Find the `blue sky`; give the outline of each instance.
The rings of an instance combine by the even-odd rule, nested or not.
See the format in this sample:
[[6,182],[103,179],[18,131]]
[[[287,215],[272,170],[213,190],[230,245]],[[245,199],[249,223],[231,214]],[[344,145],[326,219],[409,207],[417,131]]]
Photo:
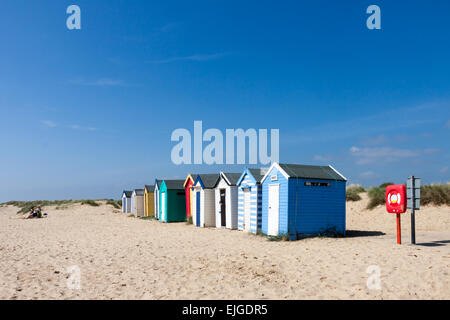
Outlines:
[[[402,183],[410,173],[421,177],[425,183],[449,182],[450,94],[450,26],[448,22],[450,3],[446,1],[256,1],[121,1],[115,0],[31,1],[2,1],[0,15],[0,112],[0,202],[16,199],[119,198],[122,190],[152,183],[155,177],[180,178],[188,172],[240,171],[242,166],[215,166],[173,165],[170,158],[172,131],[177,128],[193,129],[193,120],[202,120],[204,128],[269,128],[280,128],[280,162],[311,164],[332,164],[352,182],[368,186],[390,181]],[[82,29],[71,31],[66,28],[66,9],[71,3],[81,7]],[[373,3],[381,7],[381,30],[367,30],[365,9]]]

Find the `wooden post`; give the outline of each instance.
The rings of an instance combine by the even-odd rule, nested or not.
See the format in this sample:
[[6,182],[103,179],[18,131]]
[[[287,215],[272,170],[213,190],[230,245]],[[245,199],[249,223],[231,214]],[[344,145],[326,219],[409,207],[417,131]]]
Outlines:
[[411,176],[411,183],[412,189],[411,204],[412,202],[411,209],[411,244],[416,244],[415,233],[415,201],[416,203],[415,194],[415,177],[413,176]]
[[401,244],[401,225],[400,214],[398,213],[396,214],[397,218],[396,216],[397,224],[397,244]]

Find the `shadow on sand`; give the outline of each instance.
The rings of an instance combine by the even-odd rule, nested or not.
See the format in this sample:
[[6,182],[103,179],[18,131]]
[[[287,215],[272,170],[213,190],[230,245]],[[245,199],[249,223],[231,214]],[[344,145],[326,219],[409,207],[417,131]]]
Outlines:
[[441,246],[445,246],[450,243],[450,240],[438,240],[440,241],[435,241],[424,243],[417,243],[416,245],[431,247]]
[[385,235],[385,233],[380,231],[373,231],[355,230],[346,230],[346,233],[345,238],[365,237],[369,237],[380,236]]

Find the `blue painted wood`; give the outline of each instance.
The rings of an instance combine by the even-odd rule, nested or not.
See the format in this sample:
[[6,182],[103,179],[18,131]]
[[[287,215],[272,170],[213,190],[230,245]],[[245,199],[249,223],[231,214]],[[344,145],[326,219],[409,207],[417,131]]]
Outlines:
[[256,233],[261,230],[262,218],[262,198],[261,194],[262,190],[260,185],[257,182],[249,170],[245,169],[237,185],[239,187],[238,192],[238,230],[244,230],[244,193],[243,189],[249,188],[250,192],[250,232]]
[[[345,196],[346,182],[342,181],[309,179],[286,178],[274,167],[262,184],[262,218],[261,225],[263,233],[267,234],[268,230],[268,193],[269,185],[278,183],[280,185],[279,218],[279,235],[287,234],[290,239],[296,239],[300,236],[306,236],[319,233],[326,231],[335,231],[345,235],[346,218],[345,205]],[[331,184],[328,186],[308,186],[304,184],[308,181],[311,182],[323,182]],[[276,181],[272,181],[271,176],[277,176]]]
[[[289,232],[292,234],[308,235],[328,231],[335,231],[345,235],[346,212],[345,203],[345,197],[346,181],[303,179],[289,179]],[[328,182],[331,186],[309,186],[305,185],[305,181],[316,182]]]

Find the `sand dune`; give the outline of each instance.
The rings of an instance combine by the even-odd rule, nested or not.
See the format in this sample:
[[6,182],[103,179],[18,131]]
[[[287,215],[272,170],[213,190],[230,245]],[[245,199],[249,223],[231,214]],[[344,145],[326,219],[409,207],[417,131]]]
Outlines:
[[[347,222],[348,238],[315,238],[292,242],[270,242],[266,238],[237,231],[198,228],[184,223],[164,224],[154,221],[131,218],[105,205],[98,207],[73,205],[64,210],[45,208],[50,217],[43,219],[21,220],[13,207],[0,207],[0,299],[418,299],[450,299],[450,207],[427,207],[417,213],[417,246],[395,244],[395,218],[380,207],[372,211],[364,210],[368,198],[363,194],[363,201],[347,204]],[[369,276],[366,269],[372,265],[379,266],[381,289],[369,289],[366,284]],[[80,289],[67,287],[77,278],[67,269],[76,265],[80,271]],[[409,215],[405,214],[403,221],[404,243],[409,243]]]

